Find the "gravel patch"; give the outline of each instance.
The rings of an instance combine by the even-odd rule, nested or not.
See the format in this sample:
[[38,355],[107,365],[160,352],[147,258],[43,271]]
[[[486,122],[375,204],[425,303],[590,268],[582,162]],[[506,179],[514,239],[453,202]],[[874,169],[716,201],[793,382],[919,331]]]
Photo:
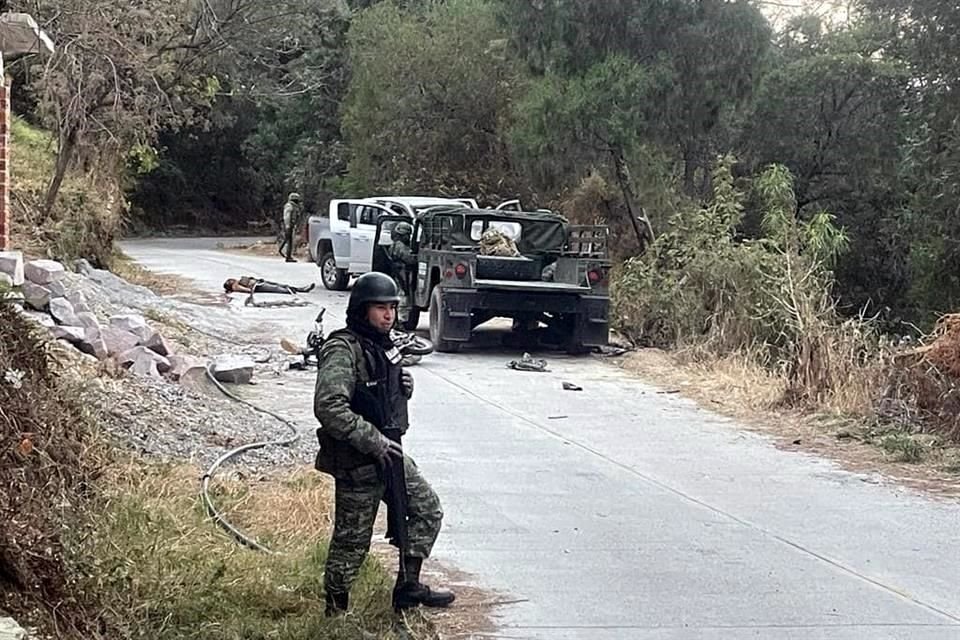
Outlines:
[[[274,418],[228,398],[211,384],[189,388],[165,379],[140,378],[121,371],[101,370],[99,376],[86,378],[91,405],[100,406],[104,429],[120,444],[139,454],[163,461],[192,462],[205,468],[222,455],[240,445],[264,440],[283,439],[290,435],[289,428]],[[245,356],[256,362],[255,379],[275,377],[285,370],[288,357],[277,350],[272,351],[243,338],[239,322],[229,303],[221,297],[201,304],[163,297],[144,287],[132,284],[110,272],[94,269],[80,261],[77,273],[67,272],[63,278],[64,286],[71,291],[81,291],[93,313],[103,319],[119,314],[140,313],[166,337],[176,343],[178,354],[198,356],[209,359],[224,355]],[[317,445],[312,438],[302,437],[288,447],[272,446],[248,452],[223,467],[223,475],[257,478],[278,467],[312,464]],[[69,348],[68,353],[86,366],[92,365],[89,358]],[[227,385],[232,392],[242,392],[244,385]]]

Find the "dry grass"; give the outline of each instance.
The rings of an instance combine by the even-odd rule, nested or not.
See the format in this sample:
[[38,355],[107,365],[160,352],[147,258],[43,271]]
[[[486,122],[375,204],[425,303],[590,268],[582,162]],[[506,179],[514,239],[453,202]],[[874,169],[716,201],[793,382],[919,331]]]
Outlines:
[[[277,243],[266,241],[257,241],[251,244],[238,243],[232,243],[228,241],[224,241],[218,245],[218,249],[230,252],[241,253],[266,257],[274,257],[281,260]],[[309,258],[309,251],[305,244],[298,242],[297,248],[294,252],[294,257],[303,260]]]
[[769,411],[779,403],[786,388],[784,379],[757,365],[749,355],[737,353],[713,360],[699,350],[689,349],[672,352],[651,348],[630,353],[621,360],[620,366],[630,372],[655,381],[669,392],[677,392],[720,408],[724,413],[738,417],[748,418],[760,412]]
[[161,296],[195,293],[204,294],[209,292],[203,292],[198,289],[193,281],[174,275],[158,275],[148,270],[119,250],[115,249],[110,265],[110,269],[113,273],[129,282],[146,288]]
[[332,528],[333,479],[305,466],[288,474],[277,474],[262,481],[246,484],[234,481],[225,484],[218,481],[221,491],[234,497],[228,515],[230,521],[251,532],[269,532],[273,543],[281,552],[303,551],[327,535]]
[[[406,615],[407,635],[397,635],[397,619],[389,608],[392,572],[383,569],[396,563],[396,550],[384,544],[376,544],[351,595],[351,613],[342,619],[327,619],[323,615],[322,573],[332,516],[332,482],[309,468],[276,471],[269,476],[242,480],[225,471],[213,488],[214,499],[230,520],[278,553],[270,556],[242,548],[211,522],[203,511],[197,495],[200,470],[190,465],[155,465],[138,459],[110,468],[104,479],[105,491],[94,534],[73,542],[80,572],[88,576],[84,587],[104,595],[103,622],[115,638],[238,640],[269,638],[279,640],[352,639],[470,637],[474,632],[491,630],[488,614],[498,601],[477,590],[458,585],[460,600],[455,608],[439,614],[414,611]],[[433,561],[425,569],[426,578],[448,583],[451,575]]]
[[[198,470],[191,466],[152,465],[136,459],[110,469],[94,533],[73,542],[78,572],[87,576],[83,588],[103,595],[104,608],[101,621],[112,638],[227,640],[270,638],[284,640],[394,638],[396,622],[389,605],[392,579],[375,561],[367,561],[352,594],[352,613],[344,618],[328,619],[323,614],[322,574],[329,523],[329,483],[307,470],[276,474],[261,481],[218,480],[215,499],[231,514],[231,518],[281,553],[271,555],[252,552],[236,544],[207,518],[198,499]],[[426,618],[412,615],[413,638],[437,637]]]
[[804,451],[834,459],[850,470],[865,473],[878,472],[895,481],[938,495],[960,495],[960,448],[949,445],[939,438],[911,431],[903,425],[882,424],[871,411],[861,412],[870,397],[876,397],[878,388],[871,388],[880,373],[872,368],[861,380],[852,374],[847,382],[839,386],[821,408],[815,411],[783,407],[782,398],[788,384],[784,377],[762,366],[748,353],[716,358],[694,349],[669,352],[657,349],[642,349],[620,359],[621,368],[655,383],[667,393],[678,393],[695,400],[706,408],[737,419],[747,427],[771,436],[780,448]]
[[69,358],[65,352],[9,306],[0,303],[0,591],[2,607],[30,615],[43,612],[45,603],[61,602],[56,614],[47,616],[51,624],[73,624],[82,627],[86,607],[97,607],[97,594],[77,593],[70,568],[64,533],[76,528],[93,494],[93,485],[108,452],[97,436],[95,410],[84,398],[84,379],[96,370]]

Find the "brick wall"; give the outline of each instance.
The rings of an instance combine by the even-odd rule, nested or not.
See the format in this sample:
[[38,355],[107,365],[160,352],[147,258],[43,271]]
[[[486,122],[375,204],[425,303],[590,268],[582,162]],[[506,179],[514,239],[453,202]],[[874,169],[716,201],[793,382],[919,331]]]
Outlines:
[[0,251],[10,249],[10,244],[10,118],[10,80],[0,76],[0,124]]

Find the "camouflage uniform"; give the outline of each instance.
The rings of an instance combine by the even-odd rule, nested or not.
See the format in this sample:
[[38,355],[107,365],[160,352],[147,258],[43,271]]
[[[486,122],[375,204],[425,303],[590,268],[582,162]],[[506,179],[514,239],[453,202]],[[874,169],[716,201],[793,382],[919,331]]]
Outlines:
[[410,267],[416,267],[418,262],[409,245],[402,240],[396,239],[386,252],[392,263],[392,276],[397,284],[400,296],[400,302],[398,306],[398,319],[405,324],[409,316],[410,301],[407,289]]
[[514,241],[501,231],[497,229],[490,228],[481,235],[480,246],[480,254],[488,256],[511,257],[517,257],[521,255]]
[[[357,576],[371,542],[372,532],[379,505],[384,496],[385,486],[374,460],[387,446],[386,439],[375,427],[350,409],[355,387],[370,381],[360,345],[346,333],[333,333],[324,344],[319,357],[314,409],[321,426],[318,432],[322,448],[317,457],[317,469],[334,475],[336,489],[334,530],[328,554],[325,573],[325,587],[328,593],[348,593]],[[404,455],[408,501],[408,555],[415,558],[428,558],[438,534],[443,514],[437,495],[420,473],[412,459]]]
[[284,207],[282,215],[283,231],[283,241],[280,248],[280,253],[285,256],[287,261],[293,261],[292,254],[295,248],[295,241],[294,237],[296,228],[300,221],[301,211],[299,194],[291,193]]

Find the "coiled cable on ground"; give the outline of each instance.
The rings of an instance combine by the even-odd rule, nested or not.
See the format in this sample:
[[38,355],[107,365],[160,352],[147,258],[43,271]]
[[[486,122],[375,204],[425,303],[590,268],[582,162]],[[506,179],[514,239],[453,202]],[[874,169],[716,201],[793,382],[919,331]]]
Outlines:
[[247,452],[271,446],[290,446],[299,440],[300,436],[293,422],[271,411],[239,397],[227,389],[214,375],[214,363],[210,363],[206,369],[207,377],[222,393],[231,399],[279,421],[291,431],[291,435],[283,439],[260,441],[239,446],[225,453],[213,462],[201,479],[201,496],[205,509],[214,522],[228,533],[241,544],[254,550],[272,554],[276,553],[233,524],[218,510],[209,493],[210,484],[217,470],[225,463]]

